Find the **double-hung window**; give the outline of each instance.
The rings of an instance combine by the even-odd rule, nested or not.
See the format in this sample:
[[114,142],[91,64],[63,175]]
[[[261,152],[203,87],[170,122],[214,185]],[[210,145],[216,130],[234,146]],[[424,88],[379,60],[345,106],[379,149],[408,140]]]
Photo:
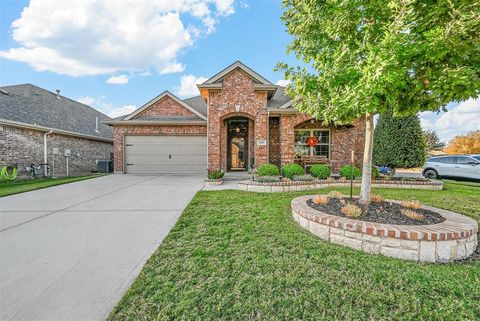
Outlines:
[[[295,146],[294,144],[295,157],[299,157],[303,155],[311,155],[324,156],[329,159],[330,155],[330,129],[297,129],[294,131],[295,135]],[[307,143],[308,138],[312,136],[318,138],[318,145],[310,147]]]

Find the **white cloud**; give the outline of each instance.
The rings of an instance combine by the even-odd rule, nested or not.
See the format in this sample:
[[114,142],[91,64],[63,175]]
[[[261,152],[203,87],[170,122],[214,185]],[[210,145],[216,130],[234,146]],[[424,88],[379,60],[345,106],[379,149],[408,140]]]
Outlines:
[[176,93],[180,96],[184,97],[198,95],[199,91],[196,85],[205,82],[208,78],[200,76],[201,77],[196,77],[193,75],[183,75],[180,80],[180,86],[176,88]]
[[112,109],[108,112],[108,116],[112,118],[114,118],[130,114],[131,113],[137,109],[137,106],[135,105],[125,105],[127,106],[117,107],[112,107]]
[[240,1],[240,7],[246,10],[250,9],[250,5],[246,2],[244,1]]
[[76,99],[77,101],[90,106],[96,109],[112,118],[123,116],[131,113],[138,108],[136,105],[114,106],[112,103],[105,102],[105,96],[103,96],[97,99],[97,98],[89,96],[84,96],[86,97],[81,97]]
[[30,0],[28,6],[24,8],[20,18],[12,22],[13,38],[20,46],[0,51],[0,57],[28,63],[36,70],[53,72],[73,76],[93,75],[126,72],[142,73],[153,68],[162,74],[183,71],[185,67],[178,59],[179,54],[194,43],[199,36],[213,32],[220,18],[234,13],[234,0],[160,0],[142,1],[134,0],[114,1],[92,0],[73,0],[69,1],[59,0]]
[[457,135],[467,133],[474,130],[480,130],[480,99],[469,99],[469,100],[462,102],[456,106],[451,108],[448,112],[442,112],[438,114],[430,112],[425,112],[420,114],[420,118],[423,129],[435,130],[439,135],[441,139],[447,141]]
[[128,79],[127,75],[123,74],[116,76],[111,76],[111,77],[107,79],[106,83],[109,84],[119,84],[119,85],[128,83],[129,79]]
[[278,80],[275,84],[280,86],[285,87],[292,82],[290,80],[280,79],[282,80]]
[[92,97],[88,96],[84,96],[86,97],[81,97],[77,99],[76,100],[81,103],[86,105],[91,106],[96,102],[96,99]]

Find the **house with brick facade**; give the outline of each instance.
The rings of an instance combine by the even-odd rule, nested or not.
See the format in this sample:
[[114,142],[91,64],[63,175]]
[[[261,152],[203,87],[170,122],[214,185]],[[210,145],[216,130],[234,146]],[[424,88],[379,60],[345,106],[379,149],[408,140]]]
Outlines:
[[[355,161],[357,165],[361,163],[364,139],[364,121],[357,121],[347,126],[336,126],[323,123],[307,115],[296,111],[291,100],[284,92],[285,88],[272,83],[238,60],[203,83],[197,85],[200,95],[182,100],[168,91],[162,93],[129,115],[105,122],[114,128],[114,145],[115,173],[205,173],[209,170],[222,169],[227,172],[234,171],[247,171],[267,162],[280,166],[297,161],[304,155],[321,156],[331,165],[333,172],[338,171],[339,167],[350,162],[351,150],[355,150]],[[309,137],[316,137],[315,146],[310,146],[307,142]]]
[[16,165],[19,176],[27,176],[31,174],[27,169],[34,167],[38,175],[44,175],[46,166],[41,164],[49,164],[49,176],[59,176],[72,175],[86,174],[97,170],[97,161],[102,160],[110,160],[113,152],[113,129],[101,122],[112,119],[95,109],[64,96],[57,92],[52,92],[31,84],[16,85],[0,87],[0,167]]

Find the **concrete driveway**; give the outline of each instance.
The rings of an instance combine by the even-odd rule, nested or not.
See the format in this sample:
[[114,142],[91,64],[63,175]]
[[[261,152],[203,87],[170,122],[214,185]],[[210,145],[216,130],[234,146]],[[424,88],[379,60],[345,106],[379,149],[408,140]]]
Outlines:
[[77,320],[81,321],[104,320],[140,271],[146,261],[168,233],[185,207],[194,195],[203,185],[203,176],[151,176],[111,175],[103,177],[6,197],[0,199],[0,320],[63,320]]

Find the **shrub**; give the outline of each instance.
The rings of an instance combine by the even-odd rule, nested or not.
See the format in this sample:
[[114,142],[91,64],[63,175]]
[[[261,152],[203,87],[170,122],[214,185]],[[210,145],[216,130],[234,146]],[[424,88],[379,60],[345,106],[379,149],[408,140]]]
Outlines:
[[280,180],[278,176],[261,176],[257,178],[256,181],[261,182],[267,183],[270,182],[279,182]]
[[421,214],[414,211],[410,209],[402,209],[401,212],[403,215],[415,220],[420,220],[424,219],[424,215]]
[[208,179],[219,179],[223,178],[224,174],[223,170],[216,170],[212,171],[209,171],[207,175]]
[[313,181],[314,179],[311,175],[307,174],[308,175],[296,175],[293,177],[293,181]]
[[313,165],[310,170],[310,174],[314,177],[320,179],[326,179],[330,176],[331,172],[330,166],[326,165],[316,164],[318,165]]
[[380,172],[379,171],[377,167],[376,166],[372,166],[372,177],[373,179],[377,179],[381,178]]
[[260,176],[279,176],[279,170],[277,166],[273,164],[261,164],[257,169],[257,175]]
[[401,204],[405,207],[409,209],[420,209],[422,206],[421,202],[420,202],[417,200],[410,200],[406,201],[402,201]]
[[283,168],[283,176],[284,176],[290,179],[293,179],[294,176],[299,175],[304,175],[304,171],[303,167],[299,165],[294,163],[289,163],[291,164],[286,164]]
[[340,168],[340,176],[345,178],[347,179],[351,179],[353,175],[353,179],[356,179],[360,177],[361,176],[361,172],[360,169],[354,166],[353,167],[350,165],[345,165]]
[[370,201],[374,203],[383,203],[385,199],[382,195],[376,194],[371,194]]
[[353,204],[348,204],[343,207],[342,208],[341,210],[344,215],[350,218],[358,218],[362,215],[362,211],[361,208]]
[[315,196],[313,200],[312,200],[314,204],[320,205],[324,205],[328,203],[329,201],[329,199],[327,195],[318,195],[316,196]]
[[342,199],[344,198],[342,197],[344,197],[342,193],[338,191],[333,190],[331,191],[327,194],[329,198]]

